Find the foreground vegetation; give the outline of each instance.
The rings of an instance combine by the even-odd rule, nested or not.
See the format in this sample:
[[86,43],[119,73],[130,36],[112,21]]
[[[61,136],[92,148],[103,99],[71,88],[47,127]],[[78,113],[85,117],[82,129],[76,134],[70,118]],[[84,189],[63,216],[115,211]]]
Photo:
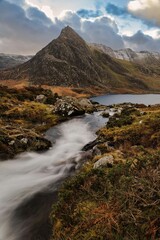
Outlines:
[[57,95],[53,94],[51,91],[40,88],[32,87],[27,87],[21,90],[11,89],[0,85],[0,127],[1,125],[0,134],[0,159],[6,159],[14,157],[14,155],[22,152],[27,150],[32,151],[45,150],[51,147],[51,143],[47,140],[43,138],[42,132],[52,126],[56,124],[61,120],[60,116],[53,113],[53,105],[56,101]]
[[[160,202],[160,106],[128,105],[115,106],[115,115],[110,118],[108,124],[97,132],[97,138],[96,145],[91,144],[93,149],[83,148],[92,152],[90,159],[77,174],[66,182],[60,190],[57,204],[54,204],[50,216],[53,232],[50,240],[117,240],[125,239],[128,240],[160,239],[160,220],[159,216]],[[18,90],[0,86],[0,160],[12,158],[18,153],[25,151],[41,151],[46,150],[51,146],[51,142],[44,138],[42,133],[50,127],[68,118],[68,112],[78,114],[82,114],[86,111],[92,111],[93,107],[89,102],[79,99],[77,103],[87,105],[87,110],[77,105],[76,99],[64,98],[60,98],[57,94],[53,94],[50,90],[34,87],[28,87]],[[97,162],[104,158],[107,161],[98,165]],[[67,112],[63,111],[64,106],[67,106]],[[107,117],[107,111],[102,114]]]
[[71,119],[74,116],[81,115],[87,112],[92,112],[95,108],[91,102],[87,99],[83,98],[78,99],[74,97],[70,97],[60,96],[56,93],[50,90],[41,87],[29,86],[21,89],[9,88],[5,86],[0,86],[0,153],[0,159],[3,160],[14,157],[15,155],[25,151],[42,151],[47,150],[52,146],[51,142],[44,137],[44,132],[53,126],[65,120]]
[[[53,234],[51,239],[56,240],[108,240],[116,240],[124,239],[129,240],[160,239],[160,220],[159,216],[160,202],[160,106],[148,107],[138,105],[124,108],[120,114],[115,114],[115,116],[110,118],[109,124],[98,132],[98,139],[99,143],[96,147],[100,150],[98,155],[96,154],[91,159],[76,176],[66,182],[60,190],[58,203],[53,205],[52,212],[50,216],[53,227]],[[105,156],[113,156],[113,162],[95,168],[95,162]]]

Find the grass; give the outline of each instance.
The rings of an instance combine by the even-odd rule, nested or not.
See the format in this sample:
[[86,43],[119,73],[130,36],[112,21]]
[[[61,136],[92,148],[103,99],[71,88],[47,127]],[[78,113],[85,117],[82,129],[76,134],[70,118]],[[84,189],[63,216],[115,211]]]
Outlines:
[[[159,106],[149,107],[145,107],[141,106],[141,108],[125,108],[120,115],[121,124],[115,122],[113,126],[105,127],[98,132],[98,137],[101,142],[98,146],[102,155],[95,157],[83,166],[83,168],[77,175],[66,182],[60,190],[58,203],[53,206],[50,216],[51,222],[53,226],[53,234],[50,240],[78,240],[82,239],[87,240],[129,240],[160,239],[160,220],[159,216],[160,202],[160,127],[160,111]],[[92,168],[94,164],[98,159],[110,153],[114,158],[114,163],[112,167],[103,167],[96,169]],[[122,120],[127,115],[132,117],[132,122],[128,124]],[[106,142],[113,147],[107,147]]]
[[[11,89],[4,86],[0,86],[0,128],[1,126],[0,135],[0,158],[3,159],[13,158],[15,155],[24,151],[30,151],[45,150],[52,146],[50,142],[43,138],[42,133],[47,129],[55,125],[64,119],[61,116],[54,114],[54,104],[57,94],[53,94],[50,90],[46,90],[42,88],[38,87],[27,87],[20,90],[18,89]],[[44,102],[37,102],[36,99],[37,95],[44,95]],[[25,138],[26,144],[24,144],[23,140]]]
[[124,164],[119,164],[110,169],[91,170],[84,173],[84,171],[67,183],[61,191],[58,204],[53,207],[51,217],[53,226],[54,226],[52,239],[70,239],[74,240],[85,239],[85,240],[92,239],[159,239],[160,234],[159,217],[157,214],[159,211],[160,203],[159,199],[160,195],[160,191],[159,186],[160,182],[159,173],[160,162],[159,151],[153,155],[149,155],[143,158],[138,159],[136,163],[130,161]]

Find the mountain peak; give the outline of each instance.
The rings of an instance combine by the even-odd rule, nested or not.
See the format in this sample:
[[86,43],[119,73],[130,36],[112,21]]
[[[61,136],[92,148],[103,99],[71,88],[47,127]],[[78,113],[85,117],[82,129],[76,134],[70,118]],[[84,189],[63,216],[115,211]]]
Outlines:
[[66,26],[66,27],[62,29],[61,34],[74,33],[76,32],[69,26]]
[[64,37],[64,39],[68,38],[72,39],[71,38],[75,40],[76,39],[80,39],[84,41],[70,26],[65,26],[67,27],[63,28],[58,38],[63,39]]
[[[119,89],[119,93],[124,87],[124,92],[130,91],[135,91],[136,92],[152,90],[152,85],[148,81],[148,76],[151,80],[153,75],[149,75],[148,67],[136,66],[131,63],[127,64],[117,60],[113,58],[129,59],[135,58],[132,53],[124,52],[122,50],[118,53],[109,48],[104,48],[100,44],[100,51],[89,46],[71,27],[67,26],[61,32],[59,37],[51,42],[41,50],[29,61],[19,66],[12,69],[6,70],[0,72],[0,80],[11,80],[9,79],[20,80],[25,79],[33,84],[40,85],[65,86],[73,88],[81,88],[98,89],[115,92]],[[156,71],[151,69],[151,74],[155,74],[159,81],[160,77],[160,72],[156,66]],[[111,57],[105,53],[105,51],[114,57],[114,58]],[[160,88],[157,84],[158,90],[156,89],[157,92]],[[160,66],[156,62],[157,66]],[[145,80],[142,80],[143,76]],[[151,58],[151,62],[153,58]]]

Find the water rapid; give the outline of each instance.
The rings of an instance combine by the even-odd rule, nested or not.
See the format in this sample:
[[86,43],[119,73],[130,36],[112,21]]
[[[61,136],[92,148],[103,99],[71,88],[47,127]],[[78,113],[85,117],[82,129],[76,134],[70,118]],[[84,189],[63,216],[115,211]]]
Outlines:
[[56,191],[60,182],[66,178],[73,171],[78,167],[80,159],[80,152],[83,146],[94,139],[95,135],[90,129],[89,125],[82,119],[75,119],[62,124],[58,128],[59,135],[52,149],[44,153],[39,154],[37,153],[26,153],[19,156],[16,159],[0,162],[0,240],[18,240],[16,239],[24,240],[23,234],[26,230],[27,226],[25,220],[20,223],[16,217],[15,210],[22,204],[33,197],[36,193],[43,191]]

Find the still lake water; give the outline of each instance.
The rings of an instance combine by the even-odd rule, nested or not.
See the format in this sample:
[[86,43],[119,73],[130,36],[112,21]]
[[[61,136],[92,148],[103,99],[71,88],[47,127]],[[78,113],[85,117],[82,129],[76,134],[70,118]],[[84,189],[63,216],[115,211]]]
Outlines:
[[90,99],[104,105],[108,105],[124,103],[135,103],[149,105],[160,104],[160,94],[106,94],[106,95],[95,97],[94,97]]

